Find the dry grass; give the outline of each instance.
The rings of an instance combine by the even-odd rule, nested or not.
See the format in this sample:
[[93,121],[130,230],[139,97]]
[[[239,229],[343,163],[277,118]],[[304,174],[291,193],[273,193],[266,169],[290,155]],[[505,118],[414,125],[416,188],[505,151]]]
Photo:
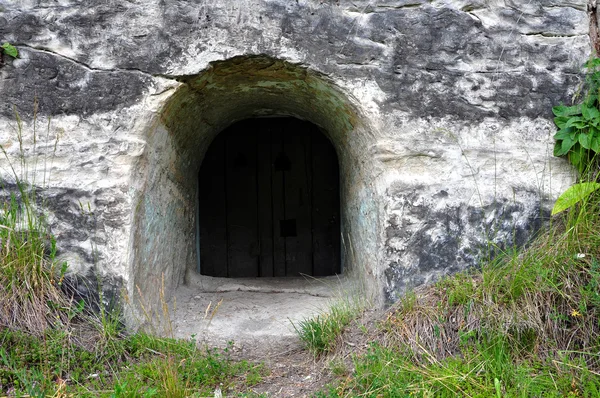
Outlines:
[[599,206],[595,205],[585,215],[571,214],[569,219],[560,220],[522,253],[507,253],[495,263],[484,266],[482,272],[461,274],[442,281],[434,286],[424,288],[406,297],[394,306],[383,323],[386,346],[409,348],[413,355],[422,359],[434,356],[438,361],[459,354],[464,343],[472,338],[478,338],[486,331],[493,331],[506,336],[514,346],[524,348],[523,352],[540,359],[553,358],[560,352],[587,355],[586,362],[590,370],[600,371],[600,364],[596,354],[600,338],[600,237],[597,232],[600,228]]
[[388,396],[454,397],[511,396],[600,396],[600,233],[600,197],[595,197],[558,219],[526,249],[504,253],[494,261],[483,265],[482,269],[450,276],[434,285],[418,289],[408,294],[374,322],[374,327],[364,324],[363,333],[343,334],[342,341],[353,343],[348,347],[337,347],[333,365],[338,378],[317,396],[321,397]]
[[[85,308],[82,301],[75,302],[73,296],[76,291],[66,278],[67,264],[58,260],[56,241],[47,223],[45,203],[37,191],[49,186],[51,164],[58,145],[59,132],[51,132],[50,118],[43,136],[38,130],[38,103],[36,98],[33,105],[33,120],[27,129],[15,109],[16,123],[13,127],[18,148],[18,153],[9,154],[1,144],[0,151],[10,172],[0,177],[0,328],[23,331],[40,337],[50,329],[69,330],[84,346],[91,346],[102,337],[97,335],[102,327],[102,320],[92,313],[90,308]],[[44,176],[41,181],[36,181],[38,175]],[[74,322],[86,317],[85,322]],[[34,160],[29,163],[26,155]]]
[[55,250],[52,238],[42,227],[41,222],[34,218],[30,210],[26,211],[23,199],[18,201],[14,195],[11,201],[5,204],[0,213],[0,326],[7,327],[16,330],[23,330],[38,335],[43,334],[48,328],[63,325],[69,322],[69,310],[73,308],[72,301],[61,291],[61,285],[64,274],[54,260]]

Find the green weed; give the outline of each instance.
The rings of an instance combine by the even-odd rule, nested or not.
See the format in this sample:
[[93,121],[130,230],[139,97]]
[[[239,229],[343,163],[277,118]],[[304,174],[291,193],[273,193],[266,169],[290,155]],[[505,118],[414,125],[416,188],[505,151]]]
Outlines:
[[335,346],[336,341],[343,330],[350,322],[354,318],[354,313],[342,306],[333,305],[328,311],[311,318],[302,320],[294,327],[300,338],[305,344],[308,349],[315,354],[320,354],[332,350]]
[[349,325],[351,321],[357,318],[366,304],[357,298],[352,294],[342,294],[340,298],[333,302],[329,308],[314,317],[302,320],[296,324],[292,324],[301,341],[305,344],[306,348],[315,355],[319,355],[331,351],[335,348],[338,339],[345,327]]
[[263,365],[242,361],[235,361],[229,358],[229,347],[223,350],[198,348],[195,343],[189,341],[160,338],[140,333],[118,339],[109,351],[87,350],[75,344],[67,333],[56,331],[49,331],[42,337],[0,328],[0,394],[12,391],[18,394],[51,396],[59,392],[85,397],[148,397],[154,396],[169,397],[205,396],[211,394],[218,385],[225,391],[242,390],[260,382],[268,372]]
[[556,141],[554,152],[554,156],[565,156],[578,170],[582,174],[596,163],[594,156],[600,152],[600,112],[599,108],[600,76],[600,58],[593,58],[585,63],[585,83],[582,89],[583,97],[580,102],[572,106],[557,105],[552,109],[555,116],[554,121],[559,130],[554,137]]
[[13,58],[17,58],[18,56],[18,51],[16,47],[15,47],[11,44],[7,42],[4,42],[0,47],[1,50],[2,48],[2,51]]

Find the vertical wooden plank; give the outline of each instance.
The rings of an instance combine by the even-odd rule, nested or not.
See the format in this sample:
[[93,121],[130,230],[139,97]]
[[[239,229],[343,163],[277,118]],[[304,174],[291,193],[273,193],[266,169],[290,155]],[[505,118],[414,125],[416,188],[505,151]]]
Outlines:
[[226,227],[225,166],[224,162],[225,140],[225,134],[219,134],[210,145],[203,160],[200,170],[198,183],[200,240],[200,261],[201,275],[227,276],[227,231]]
[[271,150],[271,157],[272,161],[271,166],[272,207],[273,253],[273,276],[279,277],[286,276],[286,258],[285,239],[280,232],[281,221],[285,219],[285,187],[284,183],[286,170],[284,147],[284,136],[285,132],[282,129],[282,119],[269,119],[270,128]]
[[252,128],[256,129],[257,139],[257,166],[258,222],[259,244],[260,251],[259,256],[259,276],[264,277],[270,277],[274,276],[273,251],[273,236],[272,181],[271,131],[273,123],[269,123],[266,119],[256,119],[252,121]]
[[312,199],[313,205],[312,211],[313,227],[313,250],[314,276],[321,276],[332,275],[340,272],[340,215],[339,182],[339,167],[336,153],[332,143],[313,125],[312,130],[312,173],[313,195]]
[[310,128],[307,123],[294,119],[287,119],[285,129],[285,153],[289,158],[291,166],[285,175],[285,214],[288,231],[286,238],[286,276],[292,276],[303,274],[312,275],[312,239],[311,232],[312,228],[311,221],[311,162]]
[[226,176],[228,251],[228,277],[258,277],[258,263],[259,253],[257,219],[257,194],[256,173],[257,169],[256,146],[256,134],[252,131],[248,131],[247,124],[242,123],[232,126],[231,130],[227,132],[226,153]]

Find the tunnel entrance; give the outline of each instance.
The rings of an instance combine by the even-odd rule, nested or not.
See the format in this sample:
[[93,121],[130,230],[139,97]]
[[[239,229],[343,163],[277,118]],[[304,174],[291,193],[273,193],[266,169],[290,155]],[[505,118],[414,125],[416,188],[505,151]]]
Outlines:
[[276,277],[306,275],[317,276],[335,275],[341,273],[340,256],[340,204],[338,159],[333,145],[314,124],[291,117],[250,118],[236,123],[219,134],[209,146],[198,175],[200,256],[199,270],[202,275],[221,277]]
[[[152,100],[161,110],[148,123],[143,152],[131,172],[133,220],[127,288],[132,304],[126,308],[133,327],[140,326],[148,313],[159,319],[164,303],[160,291],[182,304],[181,322],[174,324],[180,336],[199,334],[222,336],[225,329],[236,333],[253,330],[264,335],[280,335],[281,328],[290,329],[289,320],[314,314],[316,297],[325,302],[336,294],[338,282],[356,287],[362,296],[380,299],[380,254],[385,225],[379,216],[383,204],[378,161],[374,161],[378,125],[372,125],[357,99],[326,75],[302,65],[266,56],[247,55],[212,62],[198,74],[181,77],[173,92],[170,88]],[[224,298],[237,306],[228,309],[235,314],[240,307],[253,308],[251,320],[240,312],[240,328],[231,328],[205,317],[200,307],[207,308]],[[251,291],[255,298],[262,297],[262,304],[251,305],[249,295],[232,296]],[[318,280],[294,276],[299,274],[318,276]],[[280,303],[273,299],[275,291],[280,294]]]

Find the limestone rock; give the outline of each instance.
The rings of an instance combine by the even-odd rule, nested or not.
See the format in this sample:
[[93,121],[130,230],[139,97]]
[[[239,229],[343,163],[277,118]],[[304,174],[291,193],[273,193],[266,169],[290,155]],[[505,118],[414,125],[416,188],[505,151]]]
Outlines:
[[[236,1],[204,0],[193,2],[166,0],[97,2],[81,0],[18,1],[0,5],[0,40],[17,45],[21,56],[0,67],[0,142],[14,165],[18,163],[15,108],[24,122],[26,159],[50,159],[34,174],[50,176],[48,187],[39,191],[46,199],[49,217],[62,253],[76,273],[94,272],[123,284],[128,294],[154,303],[161,285],[168,292],[184,281],[185,271],[197,269],[196,219],[197,173],[211,139],[229,124],[248,117],[282,115],[307,119],[322,128],[339,153],[341,178],[344,272],[363,274],[379,297],[394,301],[407,289],[473,265],[489,252],[490,242],[499,247],[523,244],[546,220],[550,204],[574,179],[565,161],[552,157],[552,105],[569,102],[581,80],[581,67],[590,53],[587,0],[532,2],[480,0],[383,1],[251,0]],[[37,130],[51,119],[44,141],[33,150],[34,97],[38,99]],[[3,180],[8,188],[13,181],[7,159],[0,159]]]

